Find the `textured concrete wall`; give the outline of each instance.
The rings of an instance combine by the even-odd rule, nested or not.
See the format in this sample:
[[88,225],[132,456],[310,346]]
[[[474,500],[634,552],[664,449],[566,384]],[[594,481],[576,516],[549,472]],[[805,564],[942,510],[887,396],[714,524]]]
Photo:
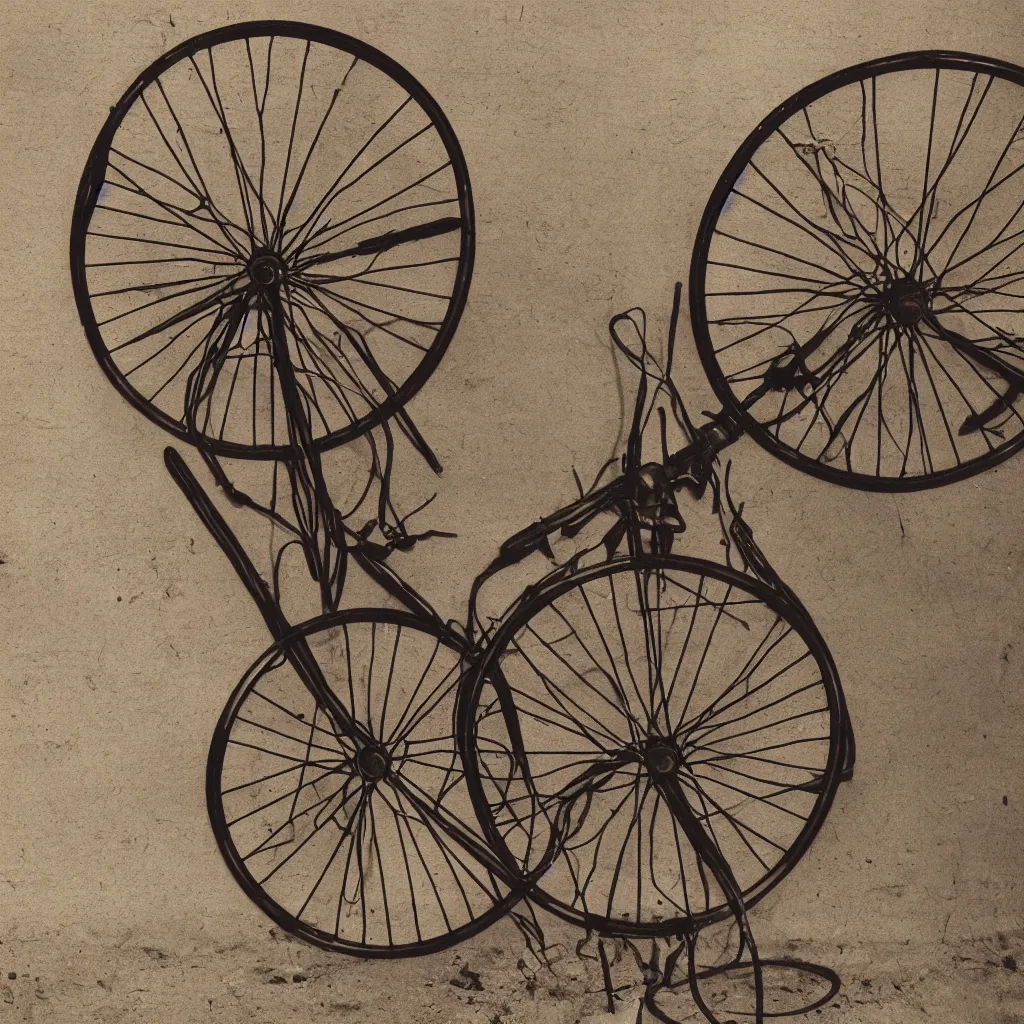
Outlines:
[[[618,430],[619,406],[605,327],[610,313],[639,303],[662,333],[707,195],[734,148],[765,113],[797,88],[845,64],[911,48],[959,48],[1024,63],[1018,5],[1010,0],[823,3],[806,0],[721,0],[715,3],[445,0],[171,4],[6,0],[0,12],[0,168],[3,192],[0,238],[0,474],[4,487],[0,528],[0,967],[10,973],[0,1019],[184,1019],[269,1019],[331,1011],[334,1019],[381,1020],[388,970],[313,957],[364,1001],[265,987],[248,963],[312,963],[304,947],[268,953],[267,923],[228,877],[207,825],[202,779],[210,733],[229,690],[266,643],[263,623],[162,468],[163,436],[116,395],[91,357],[72,300],[67,255],[72,205],[85,158],[109,107],[142,68],[171,45],[207,28],[253,17],[288,17],[333,26],[381,47],[423,80],[447,113],[466,152],[477,205],[478,256],[468,307],[447,356],[411,409],[446,466],[428,522],[457,529],[458,539],[420,546],[400,566],[448,615],[459,615],[471,580],[503,537],[572,496],[571,465],[589,474],[605,458]],[[767,942],[792,938],[849,950],[985,940],[1003,953],[1022,944],[1024,665],[1021,516],[1024,459],[939,491],[897,497],[848,491],[798,475],[745,439],[732,450],[735,489],[766,553],[812,611],[842,674],[859,739],[859,766],[806,861],[755,915]],[[432,987],[414,988],[393,1019],[493,1019],[452,998],[447,954]],[[698,409],[712,403],[687,335],[682,338],[678,380]],[[178,955],[176,989],[161,1006],[145,1001],[157,983],[125,981]],[[518,947],[514,931],[501,926],[474,946],[497,974]],[[410,459],[399,484],[410,503],[431,493],[432,479]],[[543,990],[522,1020],[562,1013]],[[946,988],[921,997],[932,1019],[950,1005]],[[926,1019],[897,998],[886,1020]],[[1023,1020],[1012,986],[998,1012]],[[999,1020],[972,1002],[958,1020]],[[600,1009],[581,996],[562,1018]],[[1016,980],[1003,968],[987,991]],[[198,976],[216,977],[200,998]]]

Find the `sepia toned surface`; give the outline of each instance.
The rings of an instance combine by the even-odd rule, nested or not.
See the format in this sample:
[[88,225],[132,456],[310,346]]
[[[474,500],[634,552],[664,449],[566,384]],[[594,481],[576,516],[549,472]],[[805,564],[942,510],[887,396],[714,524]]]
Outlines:
[[[246,897],[224,865],[207,824],[204,782],[209,741],[228,695],[270,642],[257,611],[163,469],[164,434],[121,399],[96,365],[75,310],[67,264],[71,212],[83,165],[109,109],[147,64],[185,37],[237,20],[278,16],[320,23],[372,43],[412,71],[445,110],[465,153],[476,203],[477,257],[467,308],[446,356],[409,408],[446,468],[437,480],[401,441],[395,495],[406,512],[439,491],[415,524],[458,532],[396,556],[396,566],[448,616],[462,618],[470,582],[506,536],[573,497],[572,467],[589,480],[612,451],[633,381],[616,373],[606,330],[609,315],[636,304],[646,307],[653,338],[666,335],[673,282],[685,278],[703,204],[737,145],[778,102],[818,77],[857,61],[914,48],[957,48],[1022,63],[1015,4],[892,4],[456,3],[185,3],[168,9],[121,2],[62,5],[9,0],[2,15],[0,122],[4,193],[0,415],[6,429],[0,459],[6,491],[0,523],[0,641],[4,645],[0,897],[0,1020],[121,1020],[572,1021],[601,1013],[599,970],[574,958],[572,929],[552,924],[568,955],[532,982],[515,967],[524,943],[507,921],[449,952],[418,961],[363,963],[286,940]],[[763,955],[799,955],[837,968],[846,987],[826,1020],[1011,1022],[1024,1017],[1022,893],[1022,746],[1021,459],[935,492],[892,496],[851,491],[798,473],[745,439],[732,448],[732,487],[764,551],[811,612],[837,663],[858,737],[857,776],[841,790],[809,854],[751,916]],[[686,328],[679,339],[675,380],[694,411],[715,406]],[[341,497],[361,471],[366,449],[356,443],[327,466]],[[383,600],[354,575],[346,605]],[[479,974],[483,990],[449,985],[463,966]],[[901,138],[912,152],[922,129],[918,122]],[[622,983],[636,981],[633,964],[621,964]]]

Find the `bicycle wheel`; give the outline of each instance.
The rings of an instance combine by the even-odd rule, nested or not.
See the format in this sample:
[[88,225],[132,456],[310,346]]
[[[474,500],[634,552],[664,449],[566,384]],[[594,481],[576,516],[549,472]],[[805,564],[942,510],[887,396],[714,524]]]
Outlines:
[[[824,819],[838,783],[841,725],[839,691],[823,643],[806,619],[760,582],[709,562],[673,556],[638,556],[603,563],[537,592],[501,623],[469,687],[460,732],[469,787],[488,841],[518,871],[531,872],[551,861],[530,896],[555,913],[582,926],[630,936],[677,935],[687,923],[705,924],[731,915],[720,888],[665,805],[654,782],[658,773],[674,772],[694,813],[729,864],[748,902],[753,903],[782,879],[802,857]],[[519,738],[513,738],[493,680],[499,670],[515,705]]]
[[93,147],[79,187],[71,238],[71,267],[79,313],[94,354],[118,391],[150,419],[186,442],[185,396],[188,377],[212,346],[226,351],[198,421],[205,446],[218,455],[270,459],[287,453],[287,430],[271,346],[268,298],[261,285],[277,280],[285,309],[287,344],[316,445],[323,450],[353,439],[396,412],[421,387],[441,358],[458,324],[469,288],[474,252],[473,210],[468,174],[459,144],[442,110],[410,73],[376,49],[340,33],[300,23],[267,21],[230,26],[189,39],[150,65],[112,110]]
[[944,484],[982,471],[1015,453],[1024,443],[1024,228],[1021,182],[1024,165],[1024,69],[980,56],[938,51],[903,54],[850,67],[807,87],[776,108],[744,141],[715,186],[697,233],[690,274],[691,319],[701,361],[718,397],[761,446],[799,469],[839,484],[871,490],[906,491]]
[[[484,846],[467,825],[475,821],[453,735],[454,705],[461,675],[460,650],[447,638],[406,612],[355,609],[312,620],[272,647],[249,670],[226,705],[212,740],[207,771],[207,798],[211,824],[223,856],[242,889],[272,919],[293,935],[322,947],[364,957],[400,957],[435,952],[475,934],[503,915],[519,898],[513,887],[473,855]],[[357,750],[351,738],[334,727],[325,710],[295,674],[286,655],[298,637],[305,639],[332,690],[377,742]]]

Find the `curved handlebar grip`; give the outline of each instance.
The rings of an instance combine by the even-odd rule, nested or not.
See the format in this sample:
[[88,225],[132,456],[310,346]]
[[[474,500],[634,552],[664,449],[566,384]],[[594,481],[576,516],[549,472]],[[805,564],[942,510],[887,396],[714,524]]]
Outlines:
[[739,439],[743,432],[743,426],[724,412],[697,430],[695,440],[690,444],[676,451],[665,460],[665,468],[674,479],[693,471],[696,461],[715,455]]
[[508,558],[518,561],[537,549],[547,536],[548,532],[545,522],[541,520],[533,523],[507,539],[500,545],[499,554],[501,558]]
[[519,561],[540,548],[550,534],[560,529],[565,531],[571,528],[579,529],[597,515],[606,510],[617,500],[625,495],[629,486],[628,477],[622,476],[547,517],[533,523],[510,537],[501,545],[499,558],[511,562]]

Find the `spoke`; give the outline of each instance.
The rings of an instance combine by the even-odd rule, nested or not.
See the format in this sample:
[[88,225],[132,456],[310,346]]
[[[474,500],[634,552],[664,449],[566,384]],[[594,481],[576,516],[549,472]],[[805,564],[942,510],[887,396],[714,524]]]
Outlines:
[[[748,682],[767,657],[790,635],[794,632],[792,626],[776,613],[774,620],[767,631],[735,678],[699,713],[692,720],[679,722],[682,729],[698,727],[722,712],[730,709],[749,697],[754,691],[745,691],[739,698],[726,704],[722,704],[736,689]],[[769,639],[779,624],[785,624],[785,631],[769,643]],[[775,674],[759,686],[764,687],[782,672]],[[787,671],[796,661],[780,671]],[[798,661],[809,655],[808,650]]]
[[308,752],[312,749],[325,751],[333,755],[344,754],[345,752],[337,747],[330,747],[312,742],[311,737],[298,737],[279,729],[274,728],[247,717],[239,713],[236,717],[236,721],[250,725],[257,729],[289,740],[302,746]]
[[[255,69],[253,61],[249,38],[245,38],[245,44],[250,73],[254,105],[256,110],[260,139],[260,164],[258,193],[261,197],[264,192],[266,165],[266,139],[264,117],[269,86],[274,36],[270,36],[268,42],[262,101],[259,97]],[[270,235],[264,203],[259,205],[263,240],[269,241]]]
[[[680,652],[666,696],[665,703],[665,710],[667,715],[669,702],[674,692],[681,668],[687,652],[695,625],[698,612],[703,598],[706,604],[711,604],[710,600],[704,599],[703,594],[706,577],[701,575],[699,581],[689,625]],[[692,687],[687,702],[692,699]],[[685,718],[685,708],[680,719]]]
[[[652,787],[650,779],[645,782],[643,796],[640,795],[639,776],[631,788],[633,795],[633,809],[630,821],[621,845],[609,885],[605,917],[611,919],[616,892],[623,863],[633,830],[639,824],[641,807]],[[638,857],[638,868],[636,904],[636,921],[641,921],[640,904],[640,882],[639,869],[642,864],[642,858]],[[637,829],[638,844],[640,841],[640,830]]]
[[592,684],[581,674],[573,670],[580,680],[592,692],[627,720],[632,738],[638,739],[644,727],[630,710],[628,701],[615,668],[614,661],[585,592],[585,586],[581,586],[579,591],[610,662],[613,675],[608,672],[597,660],[578,632],[558,606],[557,599],[552,601],[549,607],[560,619],[571,633],[597,672],[607,681],[618,700],[618,704]]
[[[353,57],[352,62],[342,79],[342,85],[333,91],[331,99],[311,142],[301,165],[287,202],[284,206],[279,217],[278,243],[282,242],[288,215],[296,198],[310,161],[332,112],[348,77],[358,61],[358,57]],[[298,112],[298,97],[296,103],[296,116]],[[282,186],[282,198],[284,193],[284,180]],[[294,139],[294,123],[293,125],[292,142]],[[305,61],[302,69],[305,71]],[[287,179],[287,169],[284,178]]]
[[865,272],[843,248],[844,243],[874,262],[874,257],[863,246],[854,244],[848,237],[836,234],[819,226],[797,208],[795,204],[788,199],[774,182],[751,160],[749,165],[769,187],[796,216],[800,220],[794,220],[734,188],[734,193],[783,221],[797,228],[840,258],[846,265],[852,275],[867,280]]
[[[596,617],[586,590],[586,585],[582,584],[577,591],[582,599],[599,638],[614,679],[613,689],[623,709],[629,709],[629,702],[622,679],[617,668],[615,659]],[[639,727],[640,723],[631,715],[627,715],[627,721],[632,722],[636,721]],[[555,602],[552,602],[552,608],[555,608]],[[613,679],[609,677],[609,683]]]
[[319,888],[345,842],[349,838],[356,816],[352,816],[341,831],[337,841],[320,874],[306,898],[294,916],[300,920],[308,905]]
[[349,171],[368,148],[378,137],[412,101],[412,96],[407,96],[392,113],[373,132],[367,140],[357,151],[314,207],[309,216],[294,229],[294,237],[284,245],[285,254],[305,246],[303,235],[329,207],[344,189],[334,194]]
[[[958,394],[966,407],[970,410],[970,416],[976,419],[980,417],[980,412],[969,399],[960,384],[956,381],[943,361],[939,359],[934,350],[923,333],[918,331],[915,336],[923,351],[929,355]],[[999,393],[981,373],[969,358],[955,346],[949,346],[952,350],[972,371],[975,375],[989,390],[997,398],[1001,397]],[[936,391],[936,397],[952,443],[952,432]],[[995,447],[988,437],[988,431],[982,431],[982,437],[991,452]],[[1014,410],[1017,418],[1021,418],[1019,413]],[[957,461],[959,465],[961,461],[957,453]]]
[[[322,831],[328,821],[334,819],[332,814],[318,825],[314,823],[313,827],[307,836],[285,857],[274,866],[270,872],[257,883],[262,886],[294,857],[305,848],[308,843]],[[294,824],[294,819],[287,819],[255,848],[240,858],[244,862],[263,852],[283,844],[273,844],[273,842],[285,829]],[[345,788],[344,784],[326,797],[304,809],[298,817],[306,817],[318,808],[326,807]],[[361,807],[365,796],[365,789],[359,788],[346,796],[334,814],[341,810],[355,794],[359,796],[359,807]]]
[[[722,736],[718,736],[713,742],[718,743],[725,743],[770,730],[817,715],[828,715],[829,709],[825,706],[795,713],[789,716],[775,720],[764,726],[758,726]],[[792,743],[807,742],[806,738],[802,737]],[[695,749],[718,749],[713,747],[698,747]]]
[[213,336],[213,332],[216,328],[216,326],[190,350],[174,372],[158,387],[156,391],[147,396],[146,401],[152,402],[172,383],[177,379],[199,350],[208,347]]
[[[915,239],[915,256],[912,266],[912,272],[925,262],[931,250],[925,248],[925,237],[928,225],[924,220],[924,210],[927,203],[933,208],[939,184],[966,140],[995,79],[991,76],[961,136],[960,131],[976,85],[977,73],[974,78],[951,141],[949,153],[929,189],[927,181],[931,150],[931,132],[934,127],[935,104],[937,96],[939,69],[936,69],[936,79],[933,91],[932,119],[930,123],[929,145],[922,199],[906,220],[903,229],[894,237],[894,244],[898,243],[900,237],[910,230],[911,223],[918,217],[920,226],[918,234],[923,237]],[[931,217],[929,210],[929,222]]]
[[[337,317],[326,305],[323,299],[309,288],[303,288],[315,305],[315,310],[327,317],[349,344],[360,360],[369,370],[373,378],[389,397],[394,397],[398,390],[398,385],[383,371],[366,340],[361,333]],[[343,365],[360,392],[369,401],[374,401],[371,393],[364,387],[355,371],[351,369],[347,358],[341,355],[340,342],[328,345]]]
[[652,723],[651,709],[645,705],[644,698],[633,671],[619,609],[619,605],[616,593],[615,581],[617,574],[613,573],[607,577],[608,581],[612,609],[615,617],[616,629],[622,651],[627,673],[644,715],[645,715],[647,729]]
[[798,787],[790,786],[775,789],[766,794],[757,794],[740,786],[728,783],[719,778],[700,775],[695,772],[693,776],[696,780],[722,787],[749,799],[781,812],[803,823],[808,819],[802,814],[776,802],[773,797],[783,796],[794,792],[805,793],[806,791]]
[[[821,190],[829,215],[840,231],[839,237],[854,248],[874,259],[881,259],[881,254],[872,233],[859,219],[844,195],[837,193],[821,174],[817,163],[821,158],[822,150],[815,146],[815,166],[810,165],[797,146],[780,127],[776,132],[797,159],[815,180]],[[847,232],[836,213],[835,201],[837,201],[850,222],[852,229],[852,237]],[[805,107],[802,113],[812,140],[818,142],[810,122],[808,111]],[[845,182],[835,167],[829,162],[836,180],[845,186]],[[755,168],[774,190],[778,191],[774,185],[759,168]],[[787,201],[787,205],[799,213],[795,205]],[[802,218],[813,224],[805,215],[799,214]],[[828,231],[829,236],[835,238],[835,233]]]
[[[536,696],[509,684],[512,692],[535,705],[556,716],[561,716],[566,724],[544,717],[529,709],[520,709],[524,713],[535,719],[565,730],[590,741],[598,750],[615,749],[620,745],[618,738],[611,732],[593,715],[584,711],[580,705],[562,692],[553,681],[526,653],[518,637],[512,641],[512,647],[523,659],[543,686],[547,694],[556,702],[557,706],[551,706]],[[596,729],[593,730],[567,710],[566,703],[580,709],[595,723]],[[598,736],[602,737],[613,746],[607,749],[599,740]]]
[[[276,227],[271,245],[276,246],[280,241],[280,235],[283,228],[283,219],[285,208],[285,199],[287,180],[290,169],[305,77],[311,45],[311,41],[307,39],[305,47],[296,95],[295,106],[293,113],[288,145],[279,196],[278,212],[276,218]],[[297,188],[299,181],[295,182]]]
[[[237,244],[225,246],[220,243],[217,238],[196,226],[195,221],[200,221],[220,228],[222,234],[227,234],[226,227],[241,230],[232,223],[224,225],[214,218],[201,218],[197,216],[198,210],[207,208],[204,204],[194,211],[183,210],[176,206],[153,196],[137,181],[124,170],[112,163],[110,167],[123,177],[133,187],[129,188],[117,182],[109,181],[105,183],[129,193],[146,199],[159,209],[170,214],[172,219],[165,219],[130,211],[120,210],[115,211],[127,215],[180,227],[193,231],[226,255],[240,257],[241,253]],[[97,203],[97,209],[112,209]]]
[[433,652],[404,710],[386,742],[392,745],[407,739],[411,734],[440,704],[461,682],[461,667],[457,661],[431,689],[411,712],[407,721],[406,716],[412,708],[427,675],[441,646],[439,637]]
[[[752,241],[724,230],[716,225],[713,234],[719,236],[724,237],[750,247],[770,253],[811,268],[820,273],[827,274],[843,283],[852,283],[855,274],[850,274],[845,277],[837,272],[812,261],[798,257],[775,247]],[[808,280],[813,280],[817,283],[829,284],[826,282],[819,282],[815,279],[804,278],[797,279]],[[752,269],[742,267],[738,269]]]
[[734,817],[695,782],[684,778],[682,783],[695,789],[707,815],[707,826],[713,837],[719,853],[724,860],[728,860],[721,848],[721,844],[714,832],[710,819],[711,815],[707,810],[705,801],[713,806],[717,813],[723,817],[765,872],[771,871],[771,865],[760,855],[744,834],[749,833],[780,852],[783,856],[789,850],[739,819]]
[[395,794],[398,807],[392,807],[383,791],[381,795],[382,800],[391,811],[399,840],[409,888],[410,900],[417,940],[423,942],[423,935],[421,929],[419,911],[408,852],[402,830],[404,824],[410,843],[415,851],[424,874],[430,885],[447,930],[452,932],[452,924],[447,914],[437,886],[429,869],[406,814],[400,813],[401,807],[400,798]]
[[673,841],[676,854],[675,865],[679,870],[678,884],[682,891],[683,906],[662,886],[658,883],[655,872],[654,847],[653,837],[658,834],[658,813],[663,804],[662,796],[656,791],[651,817],[650,831],[652,840],[649,844],[648,869],[654,889],[669,903],[687,917],[692,916],[683,855],[679,839],[678,824],[671,812],[667,812],[673,836]]
[[392,231],[366,239],[345,250],[320,254],[310,257],[301,263],[301,269],[318,264],[356,256],[374,255],[388,251],[400,245],[435,237],[462,229],[463,223],[460,217],[445,217],[411,227]]
[[148,283],[98,291],[92,293],[93,298],[109,297],[116,295],[124,295],[139,292],[152,292],[163,288],[172,287],[180,285],[197,284],[201,282],[214,282],[222,285],[226,279],[223,275],[215,274],[196,277],[175,279],[164,282]]
[[[821,679],[816,679],[785,694],[742,714],[716,722],[713,718],[702,723],[697,730],[696,744],[702,743],[707,737],[723,728],[751,718],[811,690],[822,687]],[[749,696],[761,690],[810,654],[803,655],[773,677],[756,687],[733,705],[740,703]],[[772,728],[776,722],[760,728]],[[688,735],[693,737],[695,730],[691,729]],[[728,709],[722,708],[720,712]]]
[[[197,205],[194,211],[181,210],[181,212],[196,214],[199,209],[206,208],[207,195],[196,190],[190,179],[188,185],[184,184],[172,175],[119,149],[111,144],[110,153],[166,180],[195,200]],[[108,159],[108,165],[127,178],[127,174]],[[237,225],[232,223],[231,226],[237,229]]]
[[[683,721],[693,697],[716,630],[733,589],[733,585],[729,584],[727,591],[721,602],[713,602],[717,607],[717,611],[699,660],[687,698],[679,717],[679,722]],[[695,617],[698,605],[694,606],[694,615]],[[678,723],[676,729],[672,730],[674,734],[678,732]],[[681,655],[679,665],[683,661]]]
[[236,268],[237,264],[233,262],[222,262],[214,260],[203,259],[199,257],[169,257],[151,259],[90,262],[83,263],[87,269],[100,268],[167,264],[190,263],[197,263],[207,266],[219,266]]
[[[1024,207],[1024,201],[1017,205],[1010,217],[988,243],[973,253],[954,264],[952,260],[970,229],[984,199],[1001,185],[1017,175],[1024,167],[1023,162],[1014,171],[1007,175],[993,186],[987,185],[979,197],[971,203],[961,209],[947,224],[947,229],[956,219],[973,206],[974,211],[952,250],[939,276],[941,279],[970,262],[987,253],[996,246],[1019,236],[1018,232],[1006,239],[1002,238],[1003,233],[1007,230]],[[931,246],[933,250],[943,236],[943,231]],[[1020,124],[1024,128],[1024,116]],[[987,274],[991,272],[991,267]]]
[[[313,242],[314,235],[307,236],[299,246],[294,247],[291,251],[297,258],[308,249],[317,249],[324,245],[334,241],[353,227],[352,222],[367,223],[361,218],[425,183],[451,166],[451,161],[447,160],[410,183],[400,188],[374,203],[339,221],[324,225],[323,231],[316,233],[317,241]],[[354,184],[354,180],[346,188]]]
[[[434,805],[430,796],[410,779],[400,776],[393,779],[392,788],[397,795],[404,796],[417,811],[423,825],[427,828],[449,865],[453,875],[457,877],[451,861],[457,863],[465,876],[475,884],[492,902],[499,898],[493,874],[484,867],[492,883],[487,885],[464,859],[440,840],[438,829],[445,835],[450,835],[450,831],[456,832],[460,838],[452,837],[453,842],[464,849],[470,849],[472,841],[467,837],[462,841],[465,831],[465,824],[446,815],[444,807],[440,804]],[[473,915],[465,890],[459,885],[465,897],[468,912]]]
[[166,147],[197,194],[201,196],[210,210],[217,218],[217,223],[230,249],[243,258],[244,254],[236,242],[229,234],[224,224],[232,223],[229,218],[224,216],[215,202],[199,168],[185,130],[168,97],[161,81],[157,78],[155,84],[174,123],[179,137],[185,149],[196,176],[195,182],[184,166],[149,106],[144,93],[140,97]]
[[[600,699],[631,724],[637,721],[629,712],[628,707],[619,707],[598,689],[564,657],[556,650],[553,643],[548,641],[538,633],[529,621],[525,627],[559,663],[565,666],[584,687]],[[590,719],[611,738],[613,734],[604,727],[599,719],[563,690],[559,690],[559,694],[564,700]],[[524,653],[523,657],[544,681],[545,687],[552,696],[553,681],[541,672]],[[572,717],[565,709],[565,704],[556,696],[559,705],[568,717]],[[517,639],[516,647],[522,652]]]
[[[825,281],[815,278],[778,271],[773,271],[742,264],[708,259],[706,265],[725,267],[742,271],[766,276],[798,281],[806,283],[822,285],[826,288],[834,287],[833,282]],[[761,294],[758,292],[750,293],[744,292],[729,292],[724,294],[736,295]],[[840,280],[848,283],[852,278],[843,279],[838,275],[834,275]],[[707,293],[711,295],[719,295],[724,293]],[[815,294],[825,294],[823,291]]]
[[[187,252],[194,252],[205,253],[223,258],[226,251],[222,248],[212,249],[161,240],[134,237],[121,235],[89,229],[86,233],[91,237],[96,237],[129,242],[146,245],[152,245],[181,250]],[[101,265],[122,265],[119,263]]]
[[255,195],[262,208],[265,204],[263,197],[257,190],[237,150],[223,104],[220,97],[213,57],[212,48],[207,48],[207,55],[210,73],[209,85],[194,58],[190,55],[188,59],[193,68],[219,123],[229,150],[239,198],[246,223],[247,238],[251,246],[256,246],[255,224],[249,190]]
[[[325,296],[373,328],[406,345],[425,353],[430,349],[390,329],[390,325],[400,320],[415,326],[431,328],[436,332],[440,327],[440,322],[430,323],[422,322],[339,295],[329,288],[316,285],[306,285],[306,290]],[[381,313],[390,319],[378,322],[366,314],[363,309]]]
[[645,636],[645,643],[648,659],[648,681],[650,718],[652,722],[657,720],[657,705],[666,703],[666,695],[663,676],[663,638],[661,612],[661,595],[664,583],[661,571],[655,568],[655,590],[657,597],[657,631],[655,628],[648,595],[651,575],[649,570],[645,570],[642,586],[639,571],[634,571],[634,577]]
[[[578,896],[586,912],[586,891],[596,873],[600,859],[601,849],[612,822],[632,796],[635,798],[639,777],[639,770],[627,785],[625,794],[615,806],[592,838],[583,843],[578,843],[564,847],[563,857],[571,848],[574,853],[593,843],[593,848],[590,854],[591,866],[581,884],[577,884]],[[613,898],[617,879],[617,873],[607,885],[609,904]]]
[[[318,369],[320,379],[327,387],[334,400],[343,410],[351,423],[358,422],[359,416],[349,395],[356,395],[363,399],[370,408],[377,408],[378,404],[369,389],[364,386],[351,363],[334,340],[317,329],[308,315],[312,307],[300,302],[293,303],[324,352],[328,354],[341,372],[341,377],[331,369],[319,348],[311,343],[296,323],[292,329],[300,352],[306,352]],[[329,429],[325,421],[325,430]]]
[[[430,209],[440,206],[448,206],[459,203],[458,197],[442,199],[426,200],[397,207],[391,210],[358,220],[358,215],[353,215],[322,229],[323,233],[330,229],[332,239],[336,239],[364,227],[413,210]],[[317,237],[320,232],[315,232],[310,239]],[[343,223],[347,227],[340,227]],[[389,200],[395,198],[391,196]]]
[[778,749],[782,749],[811,742],[829,742],[829,736],[818,736],[805,738],[742,751],[722,751],[710,746],[704,749],[713,755],[700,758],[689,758],[687,762],[691,769],[702,764],[712,764],[719,765],[723,762],[735,760],[748,760],[784,769],[790,769],[796,771],[805,771],[815,778],[821,771],[820,765],[807,765],[757,756]]
[[[298,770],[301,771],[306,762],[300,762],[249,781],[221,790],[221,797],[238,792],[254,786],[259,786],[275,779],[280,778]],[[314,763],[311,767],[323,767],[325,774],[335,770],[331,767]]]

